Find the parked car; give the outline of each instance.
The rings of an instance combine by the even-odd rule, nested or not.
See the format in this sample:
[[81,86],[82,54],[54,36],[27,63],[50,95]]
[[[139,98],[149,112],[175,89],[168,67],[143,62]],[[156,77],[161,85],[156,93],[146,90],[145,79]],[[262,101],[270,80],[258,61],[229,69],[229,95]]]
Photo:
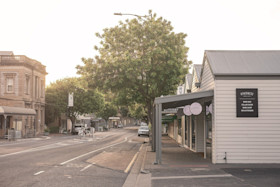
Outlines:
[[147,126],[140,126],[138,130],[138,136],[143,135],[145,135],[149,137],[149,127]]
[[143,122],[141,122],[140,126],[147,126],[147,123]]
[[78,134],[81,129],[85,128],[85,125],[80,123],[78,123],[74,125],[74,130],[73,134]]
[[117,128],[123,128],[122,122],[121,124],[120,122],[117,126]]

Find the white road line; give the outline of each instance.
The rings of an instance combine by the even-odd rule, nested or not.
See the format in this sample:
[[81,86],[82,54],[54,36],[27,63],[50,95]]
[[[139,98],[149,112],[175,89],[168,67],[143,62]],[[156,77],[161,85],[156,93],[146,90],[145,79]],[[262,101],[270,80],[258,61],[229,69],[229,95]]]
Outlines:
[[232,177],[232,175],[230,174],[222,174],[224,175],[220,174],[222,175],[203,175],[187,176],[173,176],[157,177],[151,177],[152,180],[157,180],[172,179],[188,179],[203,178],[219,178],[228,177]]
[[88,155],[99,151],[113,146],[118,145],[127,141],[127,137],[126,136],[125,140],[122,141],[118,143],[112,144],[102,148],[92,151],[76,157],[68,160],[64,162],[60,163],[60,165],[63,165],[70,162],[83,157]]
[[38,175],[45,172],[46,171],[42,171],[35,173],[34,176]]
[[23,153],[31,152],[39,150],[44,150],[49,148],[53,146],[56,146],[54,145],[58,143],[53,143],[55,144],[51,144],[44,146],[33,148],[26,150],[21,151],[7,154],[3,155],[0,155],[0,157],[4,157],[8,156],[15,155]]
[[81,170],[80,169],[81,172],[87,169],[93,165],[91,164],[85,167]]
[[[3,157],[12,156],[10,155],[15,155],[19,154],[32,152],[46,150],[50,149],[63,147],[66,146],[73,145],[73,143],[75,144],[78,142],[72,142],[72,143],[67,140],[67,141],[58,142],[56,143],[50,144],[43,146],[38,147],[25,150],[17,152],[1,155],[0,154],[0,158]],[[79,143],[81,143],[80,141]]]

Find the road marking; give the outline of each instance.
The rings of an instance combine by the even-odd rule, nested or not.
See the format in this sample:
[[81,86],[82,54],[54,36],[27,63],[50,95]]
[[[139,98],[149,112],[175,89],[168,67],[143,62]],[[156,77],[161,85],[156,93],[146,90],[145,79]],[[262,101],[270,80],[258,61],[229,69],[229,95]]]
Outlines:
[[46,172],[44,171],[40,171],[34,174],[34,176],[36,176],[40,174]]
[[228,177],[232,177],[232,175],[230,174],[225,174],[221,175],[203,175],[187,176],[171,176],[167,177],[169,176],[161,177],[151,177],[152,180],[157,180],[172,179],[189,179],[204,178],[219,178]]
[[101,150],[106,149],[113,146],[121,144],[127,141],[127,137],[126,136],[125,140],[122,141],[118,143],[112,144],[102,148],[89,152],[79,156],[75,157],[64,162],[60,163],[60,165],[63,165],[70,162],[83,157],[93,153],[97,152]]
[[127,167],[124,172],[127,173],[128,173],[128,172],[130,169],[132,165],[136,159],[138,154],[140,153],[138,151],[134,156],[133,158]]
[[68,143],[64,141],[63,142],[59,142],[55,143],[42,146],[38,147],[25,150],[17,152],[1,155],[0,154],[0,158],[3,157],[12,156],[10,155],[15,155],[19,154],[32,152],[46,150],[50,149],[63,147],[66,146],[73,145],[74,142],[70,143],[70,142]]
[[143,145],[143,143],[139,149],[139,151],[135,154],[133,158],[127,167],[124,171],[125,173],[129,173],[128,172],[130,169],[132,165],[136,159],[138,155],[140,150],[142,149]]
[[81,172],[87,169],[93,165],[91,164],[90,164],[79,171],[81,171]]

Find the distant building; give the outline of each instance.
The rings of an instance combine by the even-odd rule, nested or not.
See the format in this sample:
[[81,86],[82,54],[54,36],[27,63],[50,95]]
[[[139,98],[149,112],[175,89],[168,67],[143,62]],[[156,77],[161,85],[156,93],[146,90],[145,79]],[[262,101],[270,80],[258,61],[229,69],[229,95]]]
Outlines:
[[10,51],[0,51],[0,137],[7,135],[9,130],[13,129],[17,131],[17,135],[20,137],[36,136],[35,135],[43,132],[45,121],[45,77],[47,74],[46,67],[39,62],[23,55],[15,55]]

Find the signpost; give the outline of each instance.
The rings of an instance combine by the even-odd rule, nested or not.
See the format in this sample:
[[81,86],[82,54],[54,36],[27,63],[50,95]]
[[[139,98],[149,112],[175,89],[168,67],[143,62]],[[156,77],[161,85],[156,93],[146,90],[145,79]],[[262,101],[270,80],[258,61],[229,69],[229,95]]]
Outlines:
[[236,91],[236,101],[237,117],[258,117],[258,89],[251,89],[241,88],[237,88]]

